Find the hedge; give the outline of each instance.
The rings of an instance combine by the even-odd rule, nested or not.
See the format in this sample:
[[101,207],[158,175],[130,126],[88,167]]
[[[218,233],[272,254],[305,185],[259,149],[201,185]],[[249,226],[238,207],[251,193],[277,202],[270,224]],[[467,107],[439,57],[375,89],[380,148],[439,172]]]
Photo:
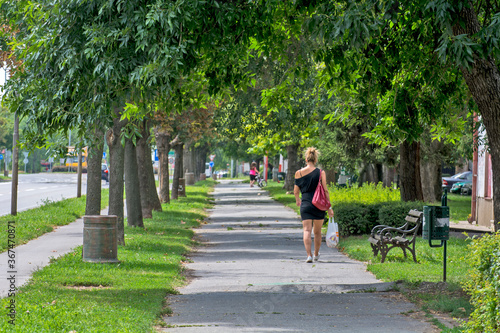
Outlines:
[[387,202],[377,203],[368,205],[360,203],[344,203],[335,204],[333,208],[335,212],[335,221],[339,224],[340,234],[345,236],[354,235],[369,234],[374,226],[381,224],[398,227],[404,224],[404,220],[408,212],[412,209],[423,210],[424,202],[405,202],[391,201]]
[[469,319],[464,325],[467,332],[500,332],[500,232],[494,234],[490,234],[478,239],[474,239],[469,246],[469,252],[465,259],[469,267],[468,277],[464,279],[463,284],[464,290],[468,292],[471,297],[470,301],[474,309]]

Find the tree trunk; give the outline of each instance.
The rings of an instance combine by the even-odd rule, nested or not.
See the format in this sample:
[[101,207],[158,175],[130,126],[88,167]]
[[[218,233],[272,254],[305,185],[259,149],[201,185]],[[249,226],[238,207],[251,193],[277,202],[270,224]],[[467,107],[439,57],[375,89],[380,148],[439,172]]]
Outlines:
[[[493,171],[493,187],[494,227],[495,231],[500,231],[500,71],[494,59],[491,57],[484,59],[476,56],[469,69],[461,67],[461,70],[468,87],[478,107],[480,113],[487,133]],[[465,33],[473,35],[481,29],[477,15],[471,2],[469,0],[469,6],[464,5],[459,15],[465,20],[465,27],[457,23],[453,28],[453,34],[458,35]]]
[[420,160],[420,172],[422,183],[423,200],[427,202],[440,202],[442,194],[442,155],[443,143],[433,139],[424,149],[421,149],[422,158]]
[[208,145],[204,144],[200,146],[195,148],[194,154],[195,164],[195,179],[199,181],[200,174],[205,173],[207,155],[208,153]]
[[195,160],[194,156],[195,154],[195,150],[194,146],[191,142],[188,146],[188,144],[185,145],[183,155],[183,163],[184,171],[192,173],[194,173],[195,169]]
[[384,166],[384,170],[383,183],[384,187],[392,187],[392,184],[395,183],[395,168],[389,167],[385,165]]
[[127,225],[135,227],[144,227],[142,214],[140,186],[139,184],[137,160],[136,153],[136,148],[131,139],[126,139],[125,148],[125,187],[126,195],[127,217]]
[[279,155],[275,155],[277,156],[274,156],[273,165],[272,175],[272,179],[274,182],[278,182],[279,166]]
[[124,153],[124,148],[120,139],[122,127],[126,125],[126,121],[120,121],[120,113],[119,108],[115,109],[116,118],[113,119],[113,127],[106,132],[106,139],[109,150],[109,192],[108,215],[117,215],[117,240],[119,245],[125,245],[124,232]]
[[39,165],[41,165],[37,163],[38,161],[38,152],[36,149],[33,153],[31,167],[31,173],[33,174],[37,172],[36,167],[37,164]]
[[335,175],[336,173],[334,169],[325,169],[326,180],[328,185],[335,185]]
[[359,187],[362,187],[364,182],[365,182],[366,176],[367,165],[364,163],[362,163],[361,169],[359,173],[359,176],[357,182]]
[[149,143],[150,131],[147,122],[144,122],[141,134],[143,138],[138,139],[136,148],[139,180],[142,211],[143,218],[152,218],[152,211],[162,211],[161,205],[156,188],[151,150]]
[[419,146],[418,142],[409,143],[405,140],[400,146],[400,183],[401,201],[419,201],[423,200],[423,196],[421,186],[419,162],[420,159]]
[[85,215],[100,215],[101,207],[101,166],[103,151],[103,133],[98,129],[94,129],[94,140],[88,149],[87,168],[87,183],[86,206]]
[[159,126],[155,128],[155,135],[158,152],[159,162],[158,175],[159,173],[159,195],[161,203],[170,203],[169,177],[169,173],[168,154],[170,150],[170,142],[171,136],[165,131],[163,131]]
[[80,198],[81,196],[82,182],[82,153],[81,148],[78,152],[77,177],[77,198]]
[[442,192],[442,180],[441,163],[436,161],[429,160],[425,162],[421,160],[420,167],[420,171],[422,183],[422,187],[423,199],[426,202],[439,202],[441,198]]
[[285,183],[283,187],[286,191],[293,191],[294,186],[295,172],[300,168],[298,164],[298,153],[299,143],[294,143],[296,144],[288,145],[287,148],[288,164],[288,168],[285,180]]
[[183,174],[183,144],[180,140],[178,135],[170,144],[175,152],[175,162],[173,179],[172,186],[172,199],[174,200],[178,199],[179,178],[182,178]]

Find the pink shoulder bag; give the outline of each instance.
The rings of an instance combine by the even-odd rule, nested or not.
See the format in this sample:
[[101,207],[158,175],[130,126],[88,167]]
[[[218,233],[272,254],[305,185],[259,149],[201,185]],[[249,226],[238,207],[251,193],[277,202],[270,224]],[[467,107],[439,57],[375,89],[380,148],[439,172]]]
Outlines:
[[322,211],[327,211],[331,206],[330,200],[326,197],[325,191],[321,182],[322,174],[320,168],[320,175],[319,182],[316,189],[312,200],[312,204],[317,208]]

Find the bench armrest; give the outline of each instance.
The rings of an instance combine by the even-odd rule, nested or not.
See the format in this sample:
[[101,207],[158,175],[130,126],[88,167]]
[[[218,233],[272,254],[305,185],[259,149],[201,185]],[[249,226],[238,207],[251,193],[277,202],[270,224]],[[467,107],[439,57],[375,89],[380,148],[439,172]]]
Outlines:
[[405,230],[404,227],[406,227],[406,223],[404,226],[398,228],[390,227],[383,228],[379,233],[380,235],[384,235],[388,234],[388,233],[392,235],[394,233],[405,235],[411,234],[415,234],[418,228],[419,228],[419,224],[415,225],[416,226],[411,229]]
[[378,225],[376,226],[372,229],[371,234],[372,236],[376,234],[376,233],[380,233],[381,230],[385,228],[389,228],[391,226],[383,225]]

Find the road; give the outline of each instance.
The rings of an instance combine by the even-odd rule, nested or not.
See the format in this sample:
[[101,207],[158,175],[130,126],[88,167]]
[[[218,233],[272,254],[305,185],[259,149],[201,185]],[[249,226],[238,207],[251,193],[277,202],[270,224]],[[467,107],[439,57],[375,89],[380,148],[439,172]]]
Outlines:
[[[40,173],[38,174],[19,174],[18,201],[18,211],[26,210],[40,206],[47,200],[56,201],[68,198],[76,197],[77,191],[77,174],[51,173]],[[0,216],[10,214],[11,210],[11,190],[12,186],[11,182],[2,182],[0,185]],[[86,193],[86,174],[82,174],[82,195]],[[103,181],[103,187],[108,185]]]

